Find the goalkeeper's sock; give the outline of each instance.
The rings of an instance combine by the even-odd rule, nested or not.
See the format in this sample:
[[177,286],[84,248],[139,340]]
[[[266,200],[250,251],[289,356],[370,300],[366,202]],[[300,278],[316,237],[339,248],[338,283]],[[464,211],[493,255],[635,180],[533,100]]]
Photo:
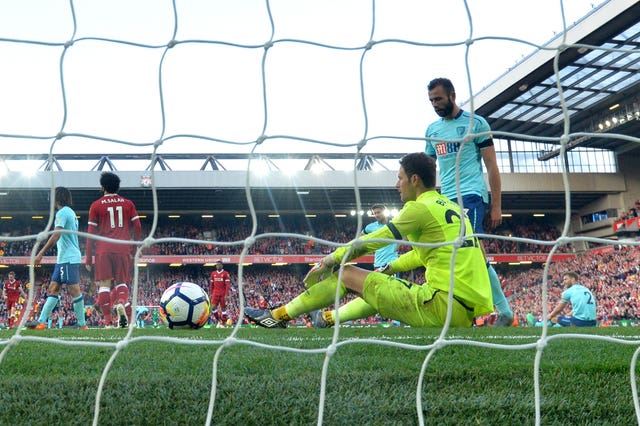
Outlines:
[[[340,322],[344,322],[369,317],[376,314],[378,312],[362,298],[358,297],[347,303],[339,307],[338,312]],[[330,311],[332,321],[330,322],[335,323],[336,315],[336,310]]]
[[323,311],[321,315],[327,323],[327,326],[333,326],[335,323],[334,312],[336,311]]
[[[292,319],[287,312],[285,306],[281,306],[277,308],[276,308],[271,311],[271,314],[274,319],[278,321],[288,321]],[[220,320],[218,320],[218,323],[220,323]]]
[[491,287],[493,303],[497,310],[500,315],[513,316],[513,313],[505,296],[503,292],[500,280],[494,268],[489,264],[487,264],[488,271]]
[[[337,278],[333,273],[329,277],[319,282],[306,290],[284,306],[284,311],[288,319],[295,318],[303,314],[331,305],[335,300],[337,287],[340,286],[340,298],[344,297],[347,291],[343,284],[338,282]],[[272,314],[276,320],[285,320],[285,316],[277,317],[282,314],[275,309]]]
[[42,310],[38,319],[38,323],[45,323],[48,319],[53,309],[57,304],[59,300],[58,296],[49,295],[46,300],[42,308]]
[[84,307],[84,299],[82,294],[73,299],[73,309],[76,316],[78,326],[82,327],[86,325]]

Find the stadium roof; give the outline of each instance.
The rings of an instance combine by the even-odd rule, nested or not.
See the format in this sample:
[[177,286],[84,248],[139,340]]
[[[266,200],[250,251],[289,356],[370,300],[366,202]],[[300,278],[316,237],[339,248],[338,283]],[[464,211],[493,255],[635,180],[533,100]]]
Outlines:
[[[166,171],[148,172],[118,172],[122,182],[120,194],[134,200],[140,212],[154,212],[152,188],[148,186],[151,178],[155,182],[158,196],[158,210],[162,213],[247,213],[249,209],[248,193],[245,188],[248,180],[251,189],[249,193],[254,209],[261,213],[290,213],[294,212],[348,214],[357,208],[356,177],[361,208],[365,210],[375,203],[386,203],[389,208],[400,208],[402,204],[397,190],[389,184],[396,181],[397,171],[341,171],[336,171],[317,174],[311,171],[298,172],[293,175],[273,173],[263,176],[242,171]],[[565,209],[564,183],[560,174],[539,174],[533,187],[530,174],[510,174],[503,181],[503,210],[507,212],[524,212],[563,213]],[[31,177],[17,175],[10,181],[0,185],[0,211],[4,214],[46,214],[49,210],[51,174],[41,172]],[[572,191],[571,208],[575,211],[608,193],[618,193],[625,189],[622,175],[606,174],[569,174]],[[54,185],[72,188],[75,210],[81,215],[99,195],[99,170],[87,172],[63,172],[54,174]]]
[[[608,149],[620,154],[631,150],[640,151],[640,143],[610,136],[614,133],[636,137],[640,134],[640,1],[617,0],[605,3],[567,30],[564,41],[560,36],[550,42],[547,46],[573,45],[558,55],[558,72],[570,122],[570,133],[595,132],[601,136],[573,138],[569,144],[570,149],[578,146]],[[542,49],[529,56],[494,82],[474,98],[476,111],[487,119],[495,132],[526,134],[533,138],[523,139],[557,143],[564,130],[564,116],[561,106],[556,76],[554,69],[555,49]],[[553,152],[541,156],[542,161],[559,153]],[[553,142],[545,138],[557,138]]]
[[[569,147],[583,146],[614,150],[618,154],[632,151],[640,152],[640,144],[618,137],[610,137],[613,133],[634,137],[640,134],[640,1],[610,0],[567,30],[564,44],[578,44],[561,52],[558,61],[563,90],[571,125],[570,133],[595,132],[599,137],[573,137]],[[475,110],[487,118],[497,137],[557,143],[565,130],[554,70],[555,49],[542,49],[526,58],[473,98]],[[248,154],[164,154],[152,168],[161,167],[157,181],[161,212],[235,211],[249,209],[245,189],[246,173],[225,171],[224,160]],[[356,199],[353,187],[353,175],[330,170],[323,179],[310,175],[296,182],[280,180],[268,185],[252,185],[251,195],[256,211],[344,212],[356,208]],[[49,208],[50,173],[40,172],[40,180],[17,182],[4,179],[0,184],[0,212],[46,212]],[[56,183],[72,187],[77,210],[84,210],[98,197],[97,185],[99,170],[116,168],[117,161],[138,158],[137,154],[111,154],[89,155],[81,154],[75,159],[94,160],[96,165],[90,172],[59,172]],[[561,213],[566,206],[563,189],[541,184],[533,191],[525,191],[511,183],[518,178],[511,175],[503,184],[503,211],[536,211]],[[398,192],[388,184],[395,181],[395,171],[371,172],[371,164],[389,157],[385,154],[366,154],[358,166],[361,205],[365,207],[378,202],[399,206]],[[626,190],[621,176],[599,175],[598,181],[609,181],[603,185],[596,185],[585,175],[573,175],[579,184],[572,184],[571,208],[575,211],[604,196]],[[139,183],[143,172],[118,172],[123,178],[123,195],[133,198],[141,211],[153,211],[151,191]],[[170,172],[170,178],[164,176],[174,158],[199,158],[203,167],[180,178],[180,172]],[[353,159],[353,154],[307,154],[309,163],[314,159]],[[74,159],[74,155],[55,155],[54,163],[63,158]],[[563,40],[557,39],[549,42],[548,47],[558,46]],[[541,154],[542,159],[554,156],[556,151]],[[23,155],[24,159],[34,159],[33,155]],[[2,157],[21,158],[20,154]]]

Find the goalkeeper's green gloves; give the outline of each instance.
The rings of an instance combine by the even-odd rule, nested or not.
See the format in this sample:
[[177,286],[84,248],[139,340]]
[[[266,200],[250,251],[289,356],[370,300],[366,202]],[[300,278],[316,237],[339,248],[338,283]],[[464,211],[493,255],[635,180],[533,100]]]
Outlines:
[[324,279],[329,273],[333,273],[335,262],[332,255],[330,254],[314,265],[306,275],[303,282],[307,288],[311,287]]

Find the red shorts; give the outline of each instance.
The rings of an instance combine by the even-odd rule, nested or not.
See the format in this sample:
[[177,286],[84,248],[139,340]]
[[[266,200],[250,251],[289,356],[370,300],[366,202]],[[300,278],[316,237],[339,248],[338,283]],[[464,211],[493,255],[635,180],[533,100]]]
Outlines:
[[221,309],[224,309],[226,306],[226,295],[222,294],[213,294],[210,301],[212,307],[220,306]]
[[132,260],[129,253],[103,253],[95,255],[94,276],[94,280],[114,280],[116,284],[121,283],[125,283],[130,284],[131,280]]
[[9,311],[13,308],[18,304],[18,298],[7,298],[5,304],[7,310]]

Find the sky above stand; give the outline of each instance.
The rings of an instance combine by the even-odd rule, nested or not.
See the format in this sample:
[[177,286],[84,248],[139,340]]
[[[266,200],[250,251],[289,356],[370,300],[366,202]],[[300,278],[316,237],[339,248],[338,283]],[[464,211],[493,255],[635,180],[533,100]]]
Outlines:
[[[171,0],[0,0],[0,117],[0,154],[60,153],[152,153],[154,142],[164,140],[157,153],[249,153],[253,148],[258,153],[355,153],[358,141],[371,138],[362,151],[400,153],[422,150],[425,142],[387,138],[421,138],[429,122],[438,119],[428,103],[426,85],[431,78],[446,76],[454,82],[459,102],[468,99],[523,59],[563,30],[562,6],[568,28],[603,2],[584,0],[540,0],[525,2],[507,0],[452,0],[444,2],[417,0],[277,0],[176,0],[175,18]],[[254,142],[264,135],[319,140],[330,145],[282,138],[267,139],[257,147]],[[76,162],[65,165],[65,170],[87,170],[94,166]],[[67,136],[53,143],[58,132],[95,136],[101,139]],[[198,135],[216,140],[206,140],[175,135]],[[173,170],[180,169],[180,162],[171,162]],[[179,43],[168,49],[171,39]],[[472,83],[467,82],[467,65]],[[371,49],[362,48],[372,41]]]

